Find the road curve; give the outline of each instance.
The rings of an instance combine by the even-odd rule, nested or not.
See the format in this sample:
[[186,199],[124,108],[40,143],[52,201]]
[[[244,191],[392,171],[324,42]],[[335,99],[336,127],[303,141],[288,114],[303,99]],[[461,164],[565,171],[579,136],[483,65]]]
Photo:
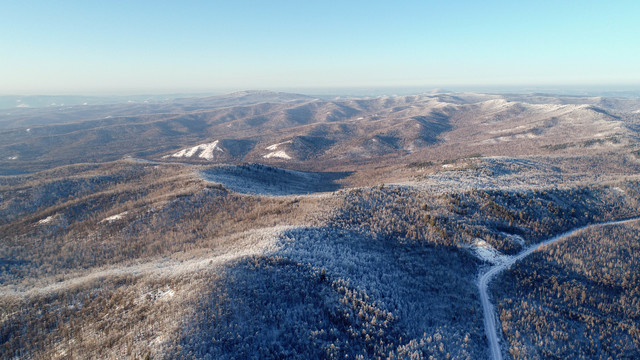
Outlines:
[[543,246],[566,238],[588,228],[620,224],[640,220],[640,217],[635,217],[630,219],[610,221],[583,226],[560,234],[527,248],[516,255],[507,257],[504,262],[490,267],[481,272],[478,278],[477,284],[479,289],[484,315],[484,325],[490,351],[490,359],[497,360],[502,360],[502,353],[498,339],[497,330],[498,323],[493,305],[490,301],[488,294],[488,285],[495,276],[507,269],[516,262],[526,257]]

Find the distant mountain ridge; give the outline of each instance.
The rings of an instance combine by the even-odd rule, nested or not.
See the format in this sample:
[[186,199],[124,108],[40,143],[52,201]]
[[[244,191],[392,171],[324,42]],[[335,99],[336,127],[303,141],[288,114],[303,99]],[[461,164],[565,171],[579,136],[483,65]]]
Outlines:
[[304,95],[265,91],[243,91],[214,97],[178,99],[154,104],[125,104],[33,109],[22,109],[14,114],[0,117],[0,163],[2,173],[11,173],[20,169],[37,170],[70,163],[112,161],[127,155],[162,161],[188,161],[214,163],[262,162],[277,164],[285,162],[292,166],[313,167],[356,161],[375,162],[404,157],[443,159],[455,153],[487,154],[553,153],[559,151],[606,151],[635,148],[640,127],[640,99],[583,98],[541,95],[505,95],[466,93],[428,94],[405,96],[324,100]]

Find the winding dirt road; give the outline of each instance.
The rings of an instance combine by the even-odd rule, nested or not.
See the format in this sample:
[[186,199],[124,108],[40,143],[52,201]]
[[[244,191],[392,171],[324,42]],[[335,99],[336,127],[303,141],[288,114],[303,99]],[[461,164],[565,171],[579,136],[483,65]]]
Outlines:
[[485,333],[489,344],[490,352],[490,359],[497,360],[502,360],[502,354],[497,332],[498,323],[493,305],[490,301],[488,294],[488,285],[494,277],[503,271],[509,268],[516,262],[526,257],[544,245],[550,244],[574,235],[583,230],[589,228],[620,224],[640,220],[640,217],[630,218],[630,219],[611,221],[593,224],[580,227],[560,234],[528,248],[513,256],[507,257],[503,263],[494,265],[488,268],[480,274],[477,283],[483,308]]

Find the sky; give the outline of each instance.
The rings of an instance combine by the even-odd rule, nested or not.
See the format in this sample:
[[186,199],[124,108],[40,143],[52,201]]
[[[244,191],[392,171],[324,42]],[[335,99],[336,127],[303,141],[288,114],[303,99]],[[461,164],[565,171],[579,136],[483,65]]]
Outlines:
[[525,0],[497,1],[374,1],[266,1],[194,1],[98,0],[94,1],[0,0],[0,94],[122,94],[254,89],[370,87],[525,86],[640,86],[640,1],[529,1]]

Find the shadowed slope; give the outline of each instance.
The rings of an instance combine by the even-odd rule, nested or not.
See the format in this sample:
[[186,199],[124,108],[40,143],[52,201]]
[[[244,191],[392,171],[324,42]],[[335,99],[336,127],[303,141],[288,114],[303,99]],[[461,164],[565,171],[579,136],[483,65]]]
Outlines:
[[247,165],[235,166],[230,165],[214,167],[200,172],[201,177],[206,180],[218,183],[235,192],[266,195],[294,195],[334,191],[342,187],[334,181],[348,176],[350,173],[334,173],[306,172],[289,170],[258,164],[251,164]]

